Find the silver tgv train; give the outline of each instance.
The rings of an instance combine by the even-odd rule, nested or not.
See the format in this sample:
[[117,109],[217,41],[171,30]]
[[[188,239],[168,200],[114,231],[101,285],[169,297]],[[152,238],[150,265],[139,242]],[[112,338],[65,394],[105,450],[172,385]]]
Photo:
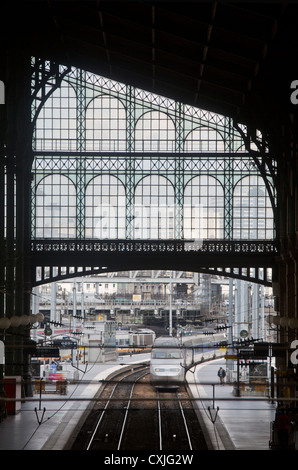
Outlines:
[[205,334],[197,335],[187,336],[183,338],[183,343],[185,358],[185,364],[187,368],[193,364],[194,364],[214,359],[217,357],[223,357],[226,353],[226,344],[227,338],[225,333],[210,333],[206,335]]
[[194,364],[225,355],[225,347],[219,347],[226,339],[226,335],[222,333],[221,334],[199,335],[195,335],[183,338],[182,343],[177,337],[163,336],[156,339],[152,348],[150,366],[150,376],[151,384],[158,388],[178,388],[184,383],[186,370]]
[[178,338],[169,336],[163,336],[156,339],[152,348],[150,366],[150,376],[151,384],[158,388],[179,388],[182,383],[183,385],[185,374],[185,361],[184,354],[181,343],[179,342]]

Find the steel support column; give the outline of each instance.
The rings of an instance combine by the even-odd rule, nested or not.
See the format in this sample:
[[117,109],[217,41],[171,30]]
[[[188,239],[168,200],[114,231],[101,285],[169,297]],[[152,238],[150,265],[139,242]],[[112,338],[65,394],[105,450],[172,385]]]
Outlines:
[[[0,128],[0,319],[4,318],[5,314],[5,265],[6,253],[5,230],[5,175],[6,171],[5,166],[5,127],[3,124]],[[0,397],[4,395],[3,381],[2,380],[4,373],[4,367],[2,363],[0,363]],[[6,410],[4,404],[0,402],[0,423],[6,416]],[[5,110],[4,106],[0,106],[0,122],[5,123]],[[0,329],[0,341],[4,341],[5,337],[5,330]]]
[[277,312],[280,316],[277,341],[286,346],[283,357],[277,357],[277,367],[279,371],[278,380],[279,397],[296,398],[298,386],[296,370],[296,366],[291,361],[291,353],[290,346],[292,341],[298,339],[298,269],[298,194],[297,171],[297,158],[298,154],[297,133],[291,119],[291,123],[283,126],[275,138],[272,135],[272,145],[278,157],[278,207],[277,218],[278,238],[280,242],[279,256],[277,258],[276,282],[274,284],[274,293],[277,298]]
[[175,239],[183,239],[183,218],[184,196],[184,180],[183,161],[183,157],[181,154],[184,149],[184,129],[182,108],[182,104],[178,101],[176,104],[176,147],[177,157],[175,161],[175,233]]
[[226,129],[225,142],[226,149],[229,153],[228,157],[224,162],[224,225],[224,235],[226,239],[231,240],[233,239],[233,193],[234,189],[233,172],[233,159],[230,154],[234,151],[233,140],[231,137],[232,133],[232,124],[231,119],[226,118],[227,122],[225,128]]
[[[5,291],[6,297],[6,309],[5,313],[7,318],[26,316],[30,316],[30,301],[31,287],[30,266],[31,248],[30,244],[31,238],[30,234],[31,224],[31,202],[30,198],[31,184],[31,164],[32,160],[31,151],[32,140],[31,113],[31,80],[30,57],[11,51],[8,58],[8,68],[10,76],[8,91],[6,98],[7,115],[6,156],[6,269]],[[28,350],[25,345],[29,343],[30,331],[25,323],[18,326],[11,325],[5,335],[5,348],[6,352],[5,365],[5,375],[21,376],[24,395],[30,395],[30,367]]]
[[76,188],[77,192],[77,214],[76,221],[77,239],[83,239],[85,235],[85,187],[86,183],[85,160],[81,153],[86,150],[86,88],[85,84],[86,78],[86,73],[82,70],[77,70],[78,75],[79,73],[77,91],[77,149],[79,156],[77,160]]
[[126,141],[127,151],[129,154],[129,158],[127,159],[125,175],[126,199],[126,239],[133,239],[134,227],[134,218],[135,214],[134,205],[134,199],[135,183],[134,179],[135,169],[135,162],[131,154],[135,149],[135,140],[134,136],[135,122],[135,88],[129,85],[127,93],[126,107],[127,115],[127,130]]

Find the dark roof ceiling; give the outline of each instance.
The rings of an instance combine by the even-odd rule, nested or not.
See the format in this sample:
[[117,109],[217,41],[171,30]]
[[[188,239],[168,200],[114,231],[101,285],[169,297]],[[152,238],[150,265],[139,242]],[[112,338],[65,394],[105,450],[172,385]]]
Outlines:
[[298,78],[297,58],[298,44],[298,34],[297,21],[298,5],[277,3],[242,3],[181,2],[111,1],[65,1],[7,2],[1,3],[2,21],[6,26],[2,31],[2,46],[9,48],[17,47],[30,53],[48,57],[98,73],[197,106],[253,122],[261,128],[268,125],[273,129],[283,113],[296,112],[296,107],[290,103],[290,83]]

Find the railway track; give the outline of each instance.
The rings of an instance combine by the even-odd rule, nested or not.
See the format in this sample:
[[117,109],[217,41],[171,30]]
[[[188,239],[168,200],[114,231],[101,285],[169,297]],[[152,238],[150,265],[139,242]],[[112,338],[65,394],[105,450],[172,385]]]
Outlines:
[[196,415],[185,389],[182,386],[178,392],[156,392],[155,388],[150,385],[149,368],[142,368],[114,378],[111,383],[107,383],[85,421],[72,446],[72,450],[165,450],[206,450],[207,446]]
[[179,394],[177,392],[173,393],[163,393],[161,398],[160,392],[157,393],[158,405],[159,427],[159,450],[172,450],[174,445],[174,448],[179,441],[180,451],[182,447],[186,450],[192,450],[192,441],[189,432],[187,421]]

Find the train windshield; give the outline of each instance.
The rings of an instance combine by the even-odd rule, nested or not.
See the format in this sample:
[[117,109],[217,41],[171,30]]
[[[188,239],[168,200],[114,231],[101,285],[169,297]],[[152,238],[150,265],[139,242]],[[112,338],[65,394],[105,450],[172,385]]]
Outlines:
[[152,358],[157,359],[181,359],[182,357],[182,353],[180,349],[153,349],[152,354]]

